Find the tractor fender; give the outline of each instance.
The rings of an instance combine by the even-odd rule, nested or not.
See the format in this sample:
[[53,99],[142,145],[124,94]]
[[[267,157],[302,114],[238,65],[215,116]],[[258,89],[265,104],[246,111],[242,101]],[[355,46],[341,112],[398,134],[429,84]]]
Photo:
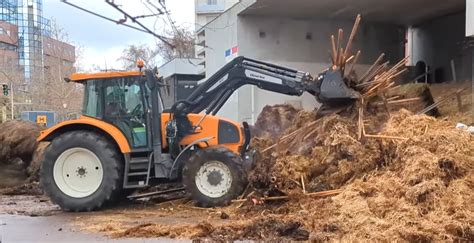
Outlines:
[[189,144],[181,151],[173,162],[171,169],[169,173],[169,177],[171,178],[177,162],[185,152],[189,150],[189,149],[195,145],[197,145],[201,143],[206,143],[206,145],[208,141],[214,138],[215,137],[203,137],[205,138],[198,139]]
[[66,121],[60,123],[52,127],[45,130],[41,131],[40,135],[37,139],[38,142],[48,141],[52,141],[56,137],[68,131],[81,130],[95,131],[105,135],[116,144],[122,153],[130,153],[131,149],[127,139],[124,135],[118,128],[113,125],[100,120],[88,117],[83,116],[78,119]]

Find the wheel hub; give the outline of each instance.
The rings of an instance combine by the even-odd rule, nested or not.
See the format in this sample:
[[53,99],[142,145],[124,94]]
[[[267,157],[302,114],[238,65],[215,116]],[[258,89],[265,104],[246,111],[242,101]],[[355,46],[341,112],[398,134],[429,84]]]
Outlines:
[[103,177],[103,173],[102,164],[97,156],[90,150],[83,148],[72,148],[64,151],[56,160],[53,169],[53,177],[56,184],[63,193],[71,197],[78,198],[86,197],[91,195],[99,188],[102,183]]
[[232,183],[232,174],[230,170],[227,165],[222,162],[218,161],[210,161],[203,164],[199,169],[196,175],[195,180],[196,185],[199,191],[203,194],[208,197],[214,198],[218,198],[223,196],[230,190]]
[[76,169],[77,176],[79,176],[81,178],[85,177],[87,173],[86,168],[82,167],[78,167],[77,171]]
[[216,186],[222,182],[223,178],[223,176],[219,171],[213,170],[208,175],[208,181],[210,185],[215,186]]

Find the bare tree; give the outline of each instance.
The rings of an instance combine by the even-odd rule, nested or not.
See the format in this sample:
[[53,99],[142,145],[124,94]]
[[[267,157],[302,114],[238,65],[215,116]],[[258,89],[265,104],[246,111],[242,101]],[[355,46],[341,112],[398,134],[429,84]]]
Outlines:
[[136,62],[139,60],[143,60],[148,67],[155,67],[157,63],[156,64],[156,59],[158,52],[147,45],[131,45],[124,49],[121,56],[118,60],[122,62],[122,68],[126,70],[131,70],[136,68]]
[[175,58],[195,58],[195,36],[193,32],[186,28],[182,27],[173,28],[173,31],[169,31],[168,35],[172,36],[169,41],[173,46],[168,45],[165,43],[161,42],[157,44],[157,49],[158,55],[162,57],[165,62],[171,61]]
[[53,21],[52,28],[51,38],[47,37],[43,38],[45,51],[44,60],[44,78],[38,79],[31,83],[29,90],[31,95],[32,104],[31,107],[35,110],[46,110],[55,111],[58,121],[66,120],[79,114],[82,106],[82,97],[83,89],[82,85],[74,83],[66,83],[63,78],[70,76],[76,69],[72,60],[75,59],[75,50],[67,44],[68,40],[66,32]]
[[[9,90],[10,96],[13,88],[16,94],[20,87],[21,88],[24,81],[23,69],[19,66],[17,58],[13,58],[7,54],[3,54],[5,55],[0,55],[0,83],[9,85],[10,92]],[[18,116],[18,111],[15,111],[14,117],[11,117],[12,112],[11,111],[12,106],[11,104],[11,100],[9,96],[4,96],[3,93],[0,93],[0,120],[2,121],[13,118]],[[13,101],[15,103],[22,99],[24,95],[23,93],[19,93]]]

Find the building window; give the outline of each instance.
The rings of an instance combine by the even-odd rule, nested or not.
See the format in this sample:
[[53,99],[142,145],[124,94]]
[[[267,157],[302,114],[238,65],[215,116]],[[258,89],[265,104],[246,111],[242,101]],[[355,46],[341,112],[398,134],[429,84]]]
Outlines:
[[217,5],[217,0],[207,0],[208,5]]

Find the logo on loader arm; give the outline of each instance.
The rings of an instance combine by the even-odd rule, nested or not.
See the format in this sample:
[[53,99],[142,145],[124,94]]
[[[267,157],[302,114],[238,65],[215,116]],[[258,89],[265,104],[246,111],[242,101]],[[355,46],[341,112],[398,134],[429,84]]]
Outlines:
[[245,70],[245,73],[248,78],[258,79],[264,81],[272,83],[281,84],[283,84],[283,81],[280,79],[270,76],[262,74],[259,73],[251,70]]

